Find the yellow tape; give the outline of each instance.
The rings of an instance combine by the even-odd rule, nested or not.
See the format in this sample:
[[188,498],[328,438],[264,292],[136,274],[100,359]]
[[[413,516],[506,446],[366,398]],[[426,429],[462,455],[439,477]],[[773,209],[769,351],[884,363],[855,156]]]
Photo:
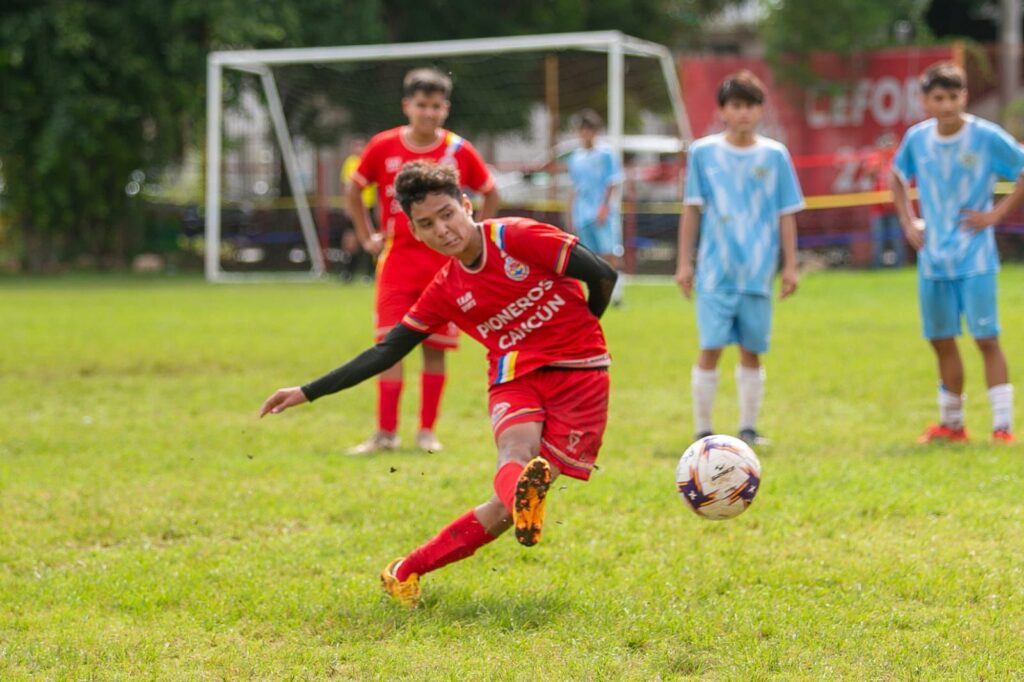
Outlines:
[[[891,190],[861,192],[811,196],[805,198],[806,210],[816,210],[857,207],[889,203],[893,200]],[[643,202],[639,203],[626,201],[622,205],[624,213],[635,213],[639,207],[645,213],[656,214],[679,214],[683,208],[682,202]],[[566,212],[568,206],[566,201],[553,199],[543,199],[501,206],[504,208],[522,209],[535,212],[556,213]],[[295,209],[295,203],[292,198],[285,197],[257,203],[258,208],[283,209]],[[1012,193],[1016,184],[1012,182],[998,182],[995,188],[995,194],[1004,195]],[[326,203],[329,209],[344,209],[343,200],[339,197],[330,197]],[[318,208],[318,203],[316,198],[310,197],[310,208]],[[910,193],[911,198],[917,198],[916,188],[911,188]]]

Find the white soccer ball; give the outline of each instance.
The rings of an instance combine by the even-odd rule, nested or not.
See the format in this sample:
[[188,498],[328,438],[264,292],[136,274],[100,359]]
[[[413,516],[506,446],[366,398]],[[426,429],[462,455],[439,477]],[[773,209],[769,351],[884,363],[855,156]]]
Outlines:
[[701,439],[690,445],[680,458],[676,471],[677,488],[681,497],[696,514],[707,519],[724,520],[740,515],[751,503],[760,487],[761,469],[760,463],[754,451],[742,440],[728,435],[712,435]]

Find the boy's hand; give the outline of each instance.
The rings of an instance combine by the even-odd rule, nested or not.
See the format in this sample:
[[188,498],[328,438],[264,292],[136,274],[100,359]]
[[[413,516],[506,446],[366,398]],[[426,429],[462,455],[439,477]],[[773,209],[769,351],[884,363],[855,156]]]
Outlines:
[[596,222],[603,225],[607,218],[609,213],[609,207],[607,203],[602,203],[598,210],[596,218]]
[[797,289],[799,276],[796,266],[783,267],[781,274],[781,284],[780,299],[784,299],[795,293]]
[[961,211],[960,228],[976,231],[980,231],[1001,221],[1001,216],[994,210],[986,212],[964,209]]
[[692,295],[694,275],[694,268],[687,258],[681,258],[675,274],[675,279],[683,294],[689,300]]
[[924,236],[925,224],[923,220],[919,218],[913,220],[910,225],[903,225],[903,232],[908,242],[915,251],[920,250],[924,245]]
[[277,414],[291,407],[304,403],[308,401],[300,387],[281,388],[267,398],[262,406],[259,415],[260,418],[269,413]]
[[384,239],[382,234],[378,232],[374,232],[369,240],[361,242],[362,249],[373,256],[378,256],[384,248]]

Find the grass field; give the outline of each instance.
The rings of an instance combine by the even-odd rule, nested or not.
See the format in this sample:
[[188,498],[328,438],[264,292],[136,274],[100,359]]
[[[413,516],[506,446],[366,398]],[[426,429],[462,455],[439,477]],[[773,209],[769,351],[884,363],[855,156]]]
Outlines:
[[[607,313],[605,326],[615,359],[609,427],[596,474],[588,485],[561,479],[550,499],[544,542],[526,551],[508,534],[472,558],[424,578],[425,605],[407,613],[385,599],[376,580],[380,568],[489,495],[495,457],[486,415],[484,354],[471,340],[454,356],[439,434],[448,448],[436,456],[405,452],[357,460],[341,453],[371,430],[376,393],[370,384],[259,422],[255,410],[274,388],[306,381],[346,359],[369,342],[371,289],[333,285],[208,286],[194,279],[0,279],[0,679],[448,679],[1020,679],[1024,674],[1023,447],[988,446],[989,414],[978,353],[966,348],[969,446],[920,448],[912,440],[935,413],[933,358],[919,335],[912,271],[880,273],[825,273],[806,276],[798,296],[777,306],[763,428],[776,444],[761,452],[765,482],[755,505],[736,521],[703,522],[684,507],[674,491],[673,468],[691,433],[689,374],[696,346],[692,309],[671,286],[631,286],[626,307]],[[1024,268],[1008,266],[1001,276],[1001,310],[1007,355],[1018,378],[1024,369]],[[718,430],[733,431],[737,414],[730,350],[716,408]],[[404,397],[403,435],[412,441],[419,382]]]

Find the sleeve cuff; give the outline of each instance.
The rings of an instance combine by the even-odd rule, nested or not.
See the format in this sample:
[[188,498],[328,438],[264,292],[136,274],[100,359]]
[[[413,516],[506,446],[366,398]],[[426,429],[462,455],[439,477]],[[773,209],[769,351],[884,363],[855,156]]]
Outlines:
[[354,171],[351,175],[349,179],[355,184],[362,189],[366,189],[371,183],[360,173],[358,171]]
[[801,211],[805,209],[806,205],[804,201],[800,201],[799,203],[780,209],[779,214],[781,216],[791,215]]
[[689,206],[703,206],[705,203],[703,198],[697,197],[689,197],[684,199],[684,205]]

